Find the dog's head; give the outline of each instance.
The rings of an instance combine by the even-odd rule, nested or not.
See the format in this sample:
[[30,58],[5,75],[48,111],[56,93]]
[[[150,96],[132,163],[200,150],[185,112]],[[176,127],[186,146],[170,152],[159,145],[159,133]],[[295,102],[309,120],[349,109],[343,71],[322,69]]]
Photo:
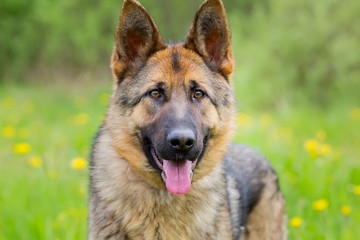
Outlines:
[[184,194],[190,189],[191,183],[209,174],[220,162],[225,152],[233,131],[235,101],[230,80],[233,68],[233,60],[230,42],[230,35],[222,2],[218,0],[208,0],[203,3],[197,12],[185,43],[170,46],[163,43],[154,22],[146,10],[136,0],[125,0],[119,20],[111,63],[115,80],[115,88],[106,121],[106,125],[113,139],[112,145],[122,157],[151,184],[160,188],[165,186],[170,192]]

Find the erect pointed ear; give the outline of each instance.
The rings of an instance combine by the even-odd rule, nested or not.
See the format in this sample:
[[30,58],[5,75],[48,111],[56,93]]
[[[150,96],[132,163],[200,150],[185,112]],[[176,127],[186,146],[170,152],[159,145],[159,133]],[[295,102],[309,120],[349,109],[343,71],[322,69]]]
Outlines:
[[191,49],[201,55],[209,67],[214,71],[218,72],[223,75],[226,79],[230,79],[234,64],[231,46],[231,37],[226,18],[225,10],[221,0],[206,0],[200,7],[196,14],[188,35],[188,38],[185,44],[185,48]]
[[122,8],[118,26],[116,31],[114,48],[111,63],[114,75],[120,83],[122,81],[125,73],[129,71],[136,72],[141,66],[152,53],[165,48],[165,45],[162,41],[158,30],[153,20],[143,6],[142,6],[135,0],[125,0]]

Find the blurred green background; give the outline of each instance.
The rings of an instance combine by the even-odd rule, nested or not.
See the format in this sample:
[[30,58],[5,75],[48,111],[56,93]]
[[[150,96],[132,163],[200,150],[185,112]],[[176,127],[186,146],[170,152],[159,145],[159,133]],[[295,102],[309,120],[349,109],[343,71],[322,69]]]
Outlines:
[[[239,104],[238,129],[235,140],[250,145],[269,158],[280,177],[280,183],[286,198],[289,218],[289,239],[353,239],[360,235],[360,95],[360,0],[304,0],[300,1],[282,0],[224,0],[232,35],[232,44],[236,62],[236,68],[233,79]],[[68,0],[59,1],[41,0],[1,0],[0,6],[0,239],[85,239],[87,231],[87,215],[88,159],[92,137],[102,120],[112,87],[111,71],[109,67],[114,35],[122,1]],[[184,40],[196,10],[202,1],[143,0],[141,2],[153,16],[165,41],[172,43]]]

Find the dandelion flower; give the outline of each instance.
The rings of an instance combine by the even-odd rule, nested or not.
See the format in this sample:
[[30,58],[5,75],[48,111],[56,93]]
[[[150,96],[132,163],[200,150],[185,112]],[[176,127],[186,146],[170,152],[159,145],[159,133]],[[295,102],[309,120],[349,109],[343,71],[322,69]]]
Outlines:
[[319,142],[317,140],[313,139],[309,139],[304,142],[304,148],[308,153],[311,157],[316,158],[318,155],[318,149],[317,151],[319,144]]
[[71,168],[76,169],[76,170],[83,169],[87,166],[88,162],[83,158],[82,157],[78,157],[73,159],[72,158],[71,164]]
[[79,113],[81,114],[77,114],[75,117],[75,119],[74,119],[76,124],[79,125],[84,125],[88,123],[89,119],[89,118],[88,114],[84,113]]
[[302,221],[304,221],[299,217],[293,217],[290,221],[290,225],[293,227],[297,228],[301,226],[302,225]]
[[355,185],[353,191],[355,195],[360,195],[360,185],[356,185],[356,187]]
[[29,159],[28,162],[29,166],[34,167],[32,168],[37,168],[41,166],[42,166],[42,159],[39,157],[33,157]]
[[327,200],[323,199],[320,199],[316,201],[312,204],[313,209],[317,211],[323,211],[327,209],[329,204]]
[[4,127],[2,132],[4,137],[6,138],[10,138],[14,137],[16,131],[15,130],[12,126],[6,126]]
[[340,210],[341,210],[341,213],[346,216],[349,215],[350,215],[351,211],[351,208],[349,206],[345,205],[343,205]]
[[31,146],[27,143],[18,143],[20,144],[16,144],[14,147],[14,152],[18,154],[25,154],[30,152],[31,148]]

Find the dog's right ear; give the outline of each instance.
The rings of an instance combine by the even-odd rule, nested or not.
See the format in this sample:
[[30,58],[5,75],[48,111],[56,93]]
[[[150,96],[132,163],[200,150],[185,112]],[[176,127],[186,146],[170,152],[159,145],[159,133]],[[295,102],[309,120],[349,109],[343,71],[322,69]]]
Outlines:
[[114,48],[111,63],[113,73],[119,83],[121,82],[128,71],[134,72],[140,68],[151,54],[157,51],[165,48],[165,44],[162,41],[158,30],[152,18],[142,5],[141,5],[135,0],[125,0],[122,8],[118,26],[116,31]]
[[224,7],[221,0],[206,0],[200,7],[195,16],[195,18],[189,32],[187,41],[185,43],[185,48],[195,51],[204,59],[207,64],[213,71],[221,73],[227,80],[229,80],[233,71],[234,63],[231,47],[231,38]]

